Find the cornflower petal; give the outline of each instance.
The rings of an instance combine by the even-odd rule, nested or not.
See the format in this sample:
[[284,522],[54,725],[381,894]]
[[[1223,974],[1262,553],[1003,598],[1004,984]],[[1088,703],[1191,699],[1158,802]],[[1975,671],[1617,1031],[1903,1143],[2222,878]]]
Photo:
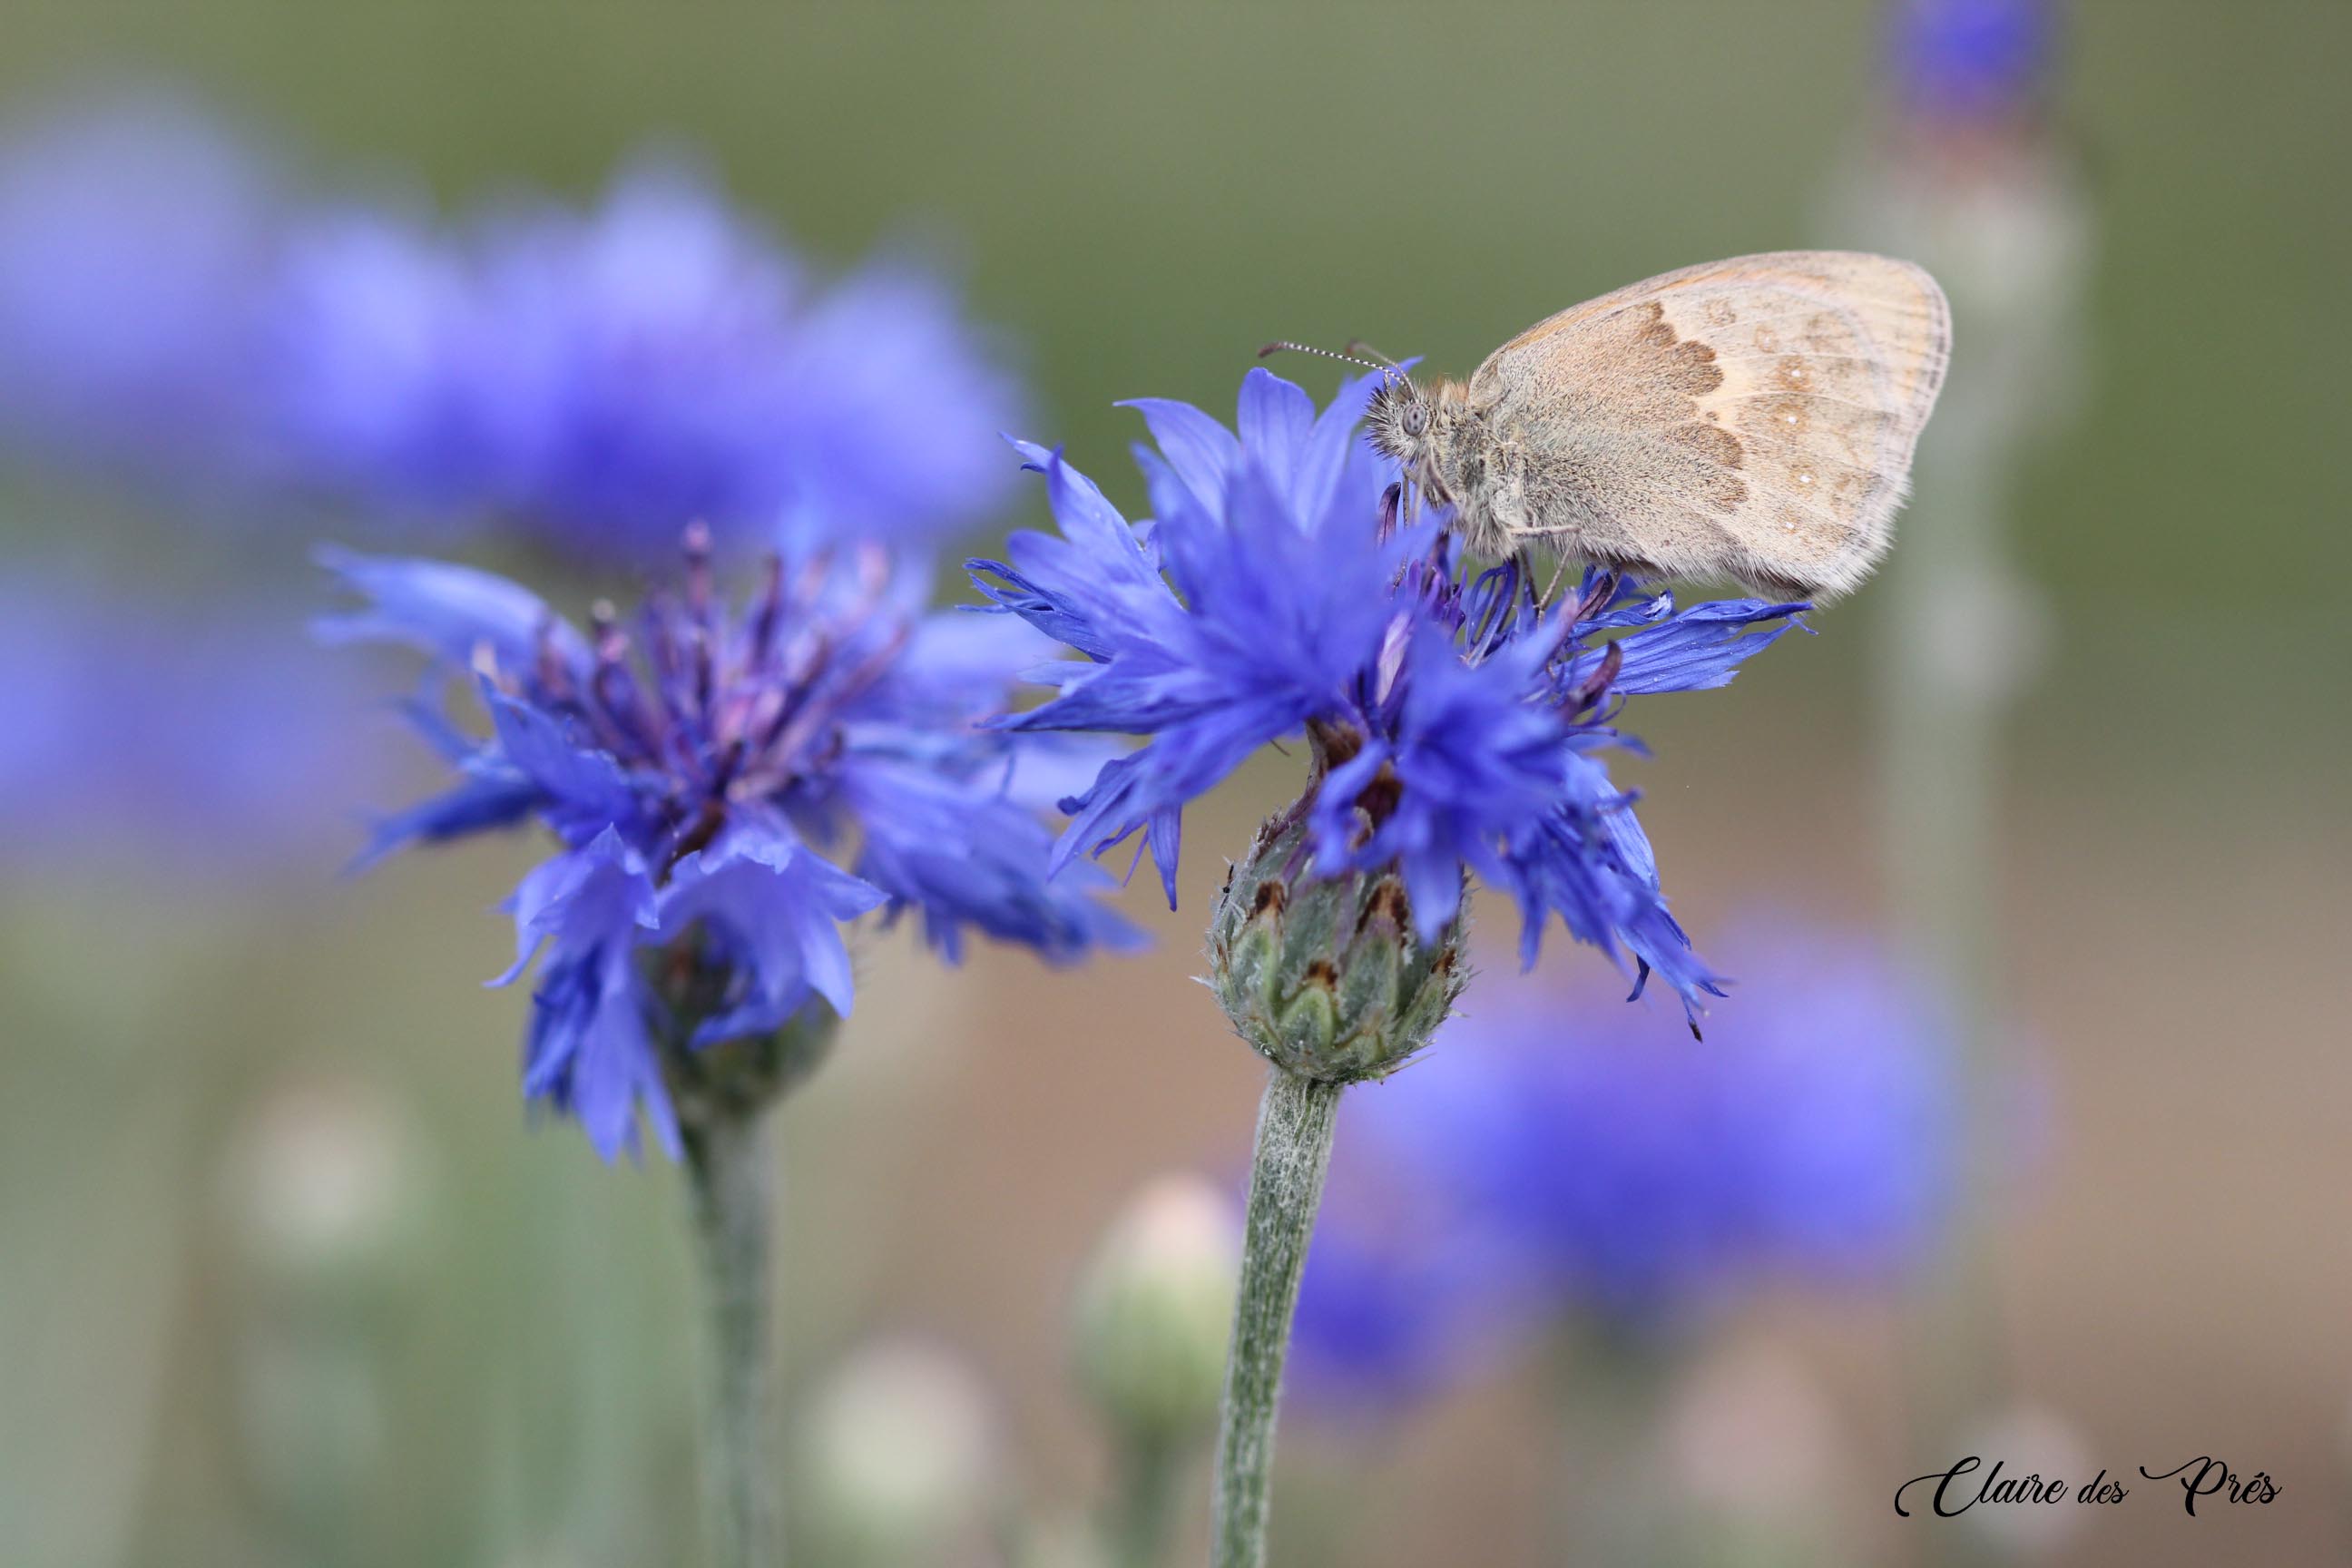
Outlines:
[[[330,556],[343,582],[382,599],[324,625],[328,640],[393,638],[436,656],[426,691],[471,690],[489,727],[478,740],[420,696],[408,716],[461,777],[452,789],[377,824],[364,863],[405,842],[439,840],[535,818],[566,847],[524,879],[512,900],[520,950],[508,984],[544,951],[526,1051],[525,1094],[577,1118],[603,1153],[634,1147],[640,1108],[667,1150],[677,1142],[658,1056],[683,1034],[695,1047],[779,1030],[815,1002],[848,1015],[856,984],[844,928],[877,909],[919,912],[932,944],[953,958],[968,928],[1067,963],[1100,947],[1133,946],[1136,933],[1097,901],[1108,879],[1097,873],[1051,882],[1041,795],[1077,786],[1108,751],[1100,742],[1014,733],[980,722],[1003,703],[1013,669],[1040,652],[1041,634],[1014,622],[919,614],[919,585],[872,552],[819,556],[794,571],[777,561],[744,605],[722,603],[710,583],[709,534],[690,531],[684,592],[656,595],[634,622],[600,610],[593,651],[527,591],[489,574],[431,563]],[[828,858],[851,844],[864,847],[856,871]]]
[[455,668],[467,668],[484,647],[507,668],[527,668],[536,658],[541,637],[550,637],[559,657],[575,672],[587,667],[588,648],[577,630],[554,614],[541,598],[507,579],[467,566],[424,559],[375,557],[327,544],[315,550],[315,559],[370,604],[362,610],[316,618],[313,634],[326,645],[391,641],[415,648]]
[[1612,726],[1627,696],[1720,686],[1809,606],[1733,600],[1678,611],[1672,599],[1601,571],[1587,572],[1572,609],[1544,611],[1517,562],[1472,574],[1456,542],[1423,524],[1396,527],[1398,471],[1355,434],[1379,377],[1353,379],[1319,415],[1302,390],[1260,368],[1244,378],[1235,432],[1181,403],[1136,401],[1159,447],[1139,454],[1158,515],[1146,529],[1129,521],[1055,450],[1015,444],[1045,476],[1061,537],[1016,536],[1007,563],[967,563],[983,595],[1088,660],[1031,677],[1054,695],[995,723],[1024,734],[1061,729],[1146,737],[1061,803],[1072,819],[1053,854],[1055,868],[1142,834],[1173,904],[1181,810],[1265,744],[1307,731],[1317,742],[1318,775],[1306,803],[1317,876],[1399,868],[1420,935],[1433,940],[1457,913],[1465,869],[1519,904],[1530,963],[1549,919],[1614,956],[1640,981],[1655,971],[1693,1007],[1717,987],[1666,910],[1645,837],[1593,752],[1639,745]]

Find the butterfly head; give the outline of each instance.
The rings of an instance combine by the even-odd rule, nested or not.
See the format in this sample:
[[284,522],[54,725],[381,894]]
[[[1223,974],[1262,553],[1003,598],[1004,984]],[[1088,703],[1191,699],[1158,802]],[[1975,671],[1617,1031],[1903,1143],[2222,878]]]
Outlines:
[[1367,434],[1375,449],[1410,467],[1417,466],[1428,454],[1433,423],[1432,401],[1408,376],[1391,374],[1374,391],[1366,414]]
[[[1260,351],[1260,358],[1281,350],[1307,353],[1381,371],[1382,380],[1373,391],[1366,414],[1367,437],[1377,451],[1402,463],[1416,482],[1441,493],[1443,474],[1467,407],[1466,395],[1460,385],[1442,379],[1426,386],[1415,381],[1404,366],[1354,342],[1345,354],[1287,341],[1272,343]],[[1359,357],[1359,349],[1374,358]]]

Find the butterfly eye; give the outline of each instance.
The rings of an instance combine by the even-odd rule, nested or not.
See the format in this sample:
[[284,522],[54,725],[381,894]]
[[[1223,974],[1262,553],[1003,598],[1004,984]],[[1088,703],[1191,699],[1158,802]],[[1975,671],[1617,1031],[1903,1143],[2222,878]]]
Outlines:
[[1407,435],[1418,437],[1425,433],[1428,423],[1428,416],[1425,405],[1417,400],[1406,404],[1402,416],[1402,426]]

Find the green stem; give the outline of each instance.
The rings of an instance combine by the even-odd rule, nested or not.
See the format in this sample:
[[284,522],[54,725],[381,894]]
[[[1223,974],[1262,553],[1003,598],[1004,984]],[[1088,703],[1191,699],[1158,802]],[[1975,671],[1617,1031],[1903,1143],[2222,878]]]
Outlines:
[[1551,1350],[1559,1426],[1556,1490],[1549,1521],[1558,1562],[1627,1563],[1672,1561],[1682,1511],[1661,1496],[1653,1458],[1661,1410],[1671,1379],[1670,1352],[1664,1342],[1596,1322],[1566,1325]]
[[712,1380],[705,1484],[712,1561],[719,1568],[773,1568],[782,1561],[774,1445],[774,1399],[770,1354],[770,1262],[775,1171],[770,1138],[771,1107],[761,1105],[689,1122],[684,1130],[693,1207],[709,1315]]
[[[1918,495],[1902,549],[1887,574],[1881,680],[1885,856],[1895,911],[1910,944],[1935,981],[1952,1039],[1957,1187],[1939,1258],[1920,1275],[1908,1371],[1916,1450],[1942,1453],[1987,1411],[2001,1405],[2011,1380],[2001,1314],[1994,1224],[2010,1068],[2002,1035],[1999,853],[2004,840],[2000,798],[2003,727],[2012,695],[2007,678],[1987,676],[1977,660],[2003,654],[2001,617],[1986,612],[2023,595],[2005,547],[2002,489],[2015,465],[2017,435],[1979,385],[1974,398],[1965,387],[1943,412],[1952,425],[1917,469]],[[1940,1531],[1931,1538],[1931,1560],[1949,1564],[1987,1563],[1993,1554],[1977,1531]],[[2026,399],[2028,391],[1994,383],[1992,399]],[[1995,349],[1991,363],[2021,363],[2015,349]]]
[[1122,1568],[1159,1568],[1165,1559],[1175,1517],[1178,1481],[1183,1468],[1181,1447],[1162,1438],[1131,1436],[1119,1445],[1118,1489],[1108,1529],[1113,1561]]
[[1223,1395],[1214,1489],[1214,1568],[1261,1568],[1265,1558],[1276,1406],[1296,1301],[1324,1185],[1342,1085],[1310,1080],[1276,1067],[1270,1075],[1257,1124],[1241,1280]]

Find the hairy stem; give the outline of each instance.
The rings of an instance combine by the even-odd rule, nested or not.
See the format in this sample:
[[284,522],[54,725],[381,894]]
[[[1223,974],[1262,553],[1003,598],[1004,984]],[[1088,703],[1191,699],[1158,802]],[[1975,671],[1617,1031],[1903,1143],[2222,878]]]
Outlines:
[[1214,1484],[1214,1568],[1260,1568],[1264,1563],[1277,1400],[1296,1302],[1324,1185],[1342,1085],[1313,1081],[1277,1068],[1271,1072],[1257,1123],[1241,1280],[1224,1388]]
[[770,1268],[774,1184],[770,1106],[743,1109],[689,1124],[686,1131],[688,1163],[709,1321],[711,1377],[705,1483],[712,1562],[719,1568],[773,1568],[782,1560],[774,1444],[775,1410],[770,1353]]

